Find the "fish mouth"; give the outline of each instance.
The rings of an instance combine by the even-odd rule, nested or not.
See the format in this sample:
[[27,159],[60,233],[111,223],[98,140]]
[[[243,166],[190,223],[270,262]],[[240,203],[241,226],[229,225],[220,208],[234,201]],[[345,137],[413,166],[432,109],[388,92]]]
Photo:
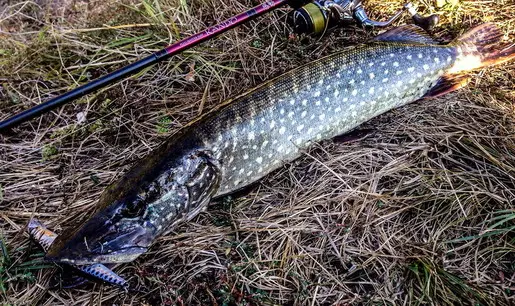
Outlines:
[[45,257],[46,260],[54,262],[81,265],[99,263],[113,264],[130,262],[134,260],[139,256],[147,251],[152,237],[145,228],[136,228],[121,234],[117,233],[95,236],[80,234],[69,240],[58,250],[50,250]]
[[139,218],[128,218],[120,217],[119,209],[110,207],[97,213],[78,229],[67,234],[59,235],[51,246],[45,257],[46,260],[58,263],[65,263],[77,265],[82,265],[98,263],[113,264],[130,262],[134,260],[139,256],[147,251],[150,244],[155,237],[156,233],[156,228],[150,223]]
[[102,253],[95,252],[91,252],[86,254],[82,253],[81,255],[68,253],[61,254],[60,252],[57,256],[46,256],[45,259],[46,260],[59,263],[65,263],[75,265],[89,265],[97,263],[112,264],[116,264],[121,263],[130,262],[134,260],[142,254],[147,252],[148,248],[144,247],[140,247],[134,246],[110,252]]

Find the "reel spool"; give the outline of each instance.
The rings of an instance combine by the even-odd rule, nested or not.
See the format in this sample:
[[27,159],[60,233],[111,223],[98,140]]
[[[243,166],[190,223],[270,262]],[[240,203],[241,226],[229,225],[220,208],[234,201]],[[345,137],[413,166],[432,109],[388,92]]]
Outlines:
[[407,3],[404,7],[386,22],[381,22],[372,20],[368,17],[362,4],[362,0],[319,0],[309,3],[291,12],[287,19],[296,34],[307,33],[320,34],[326,29],[338,25],[346,25],[355,22],[364,27],[384,27],[388,26],[398,19],[407,10],[412,17],[415,24],[429,31],[439,22],[439,18],[436,14],[425,17],[419,14],[411,3]]
[[288,17],[288,22],[292,27],[295,33],[301,34],[302,33],[312,33],[317,34],[322,33],[327,26],[328,22],[328,11],[318,2],[311,2],[300,8],[291,12]]

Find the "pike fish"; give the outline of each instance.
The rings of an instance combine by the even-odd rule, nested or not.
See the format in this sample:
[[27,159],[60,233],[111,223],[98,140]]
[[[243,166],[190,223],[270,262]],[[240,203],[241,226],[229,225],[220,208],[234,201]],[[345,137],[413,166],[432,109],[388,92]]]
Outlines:
[[369,42],[334,54],[288,72],[242,95],[228,101],[183,128],[137,164],[116,183],[107,188],[101,196],[95,213],[79,227],[57,237],[46,256],[48,260],[74,264],[117,263],[130,262],[145,252],[153,241],[166,230],[185,220],[189,220],[205,209],[212,198],[226,195],[257,181],[264,176],[298,157],[313,143],[340,135],[383,113],[419,99],[438,96],[467,84],[465,72],[510,60],[515,56],[515,46],[501,44],[502,33],[494,24],[484,24],[470,30],[457,39],[447,44],[437,43],[417,26],[403,26],[388,31]]

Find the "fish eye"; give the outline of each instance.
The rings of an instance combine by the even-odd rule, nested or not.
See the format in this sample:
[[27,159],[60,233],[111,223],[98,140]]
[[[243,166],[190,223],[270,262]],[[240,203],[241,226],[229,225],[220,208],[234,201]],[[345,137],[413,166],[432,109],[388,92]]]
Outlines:
[[145,205],[143,200],[139,198],[136,199],[136,200],[128,202],[125,206],[123,210],[121,212],[122,216],[126,218],[134,218],[142,215],[143,214]]

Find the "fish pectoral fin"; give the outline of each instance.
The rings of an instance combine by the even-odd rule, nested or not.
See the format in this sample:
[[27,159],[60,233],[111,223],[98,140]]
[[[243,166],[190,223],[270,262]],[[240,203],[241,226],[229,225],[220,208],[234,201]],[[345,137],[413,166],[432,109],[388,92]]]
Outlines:
[[410,24],[397,27],[387,31],[375,37],[372,41],[389,42],[419,43],[422,44],[432,45],[438,44],[440,43],[435,40],[423,29],[415,25]]
[[470,76],[464,75],[447,75],[449,76],[444,76],[439,79],[435,86],[434,86],[425,94],[423,98],[433,98],[441,96],[465,86],[470,80]]

